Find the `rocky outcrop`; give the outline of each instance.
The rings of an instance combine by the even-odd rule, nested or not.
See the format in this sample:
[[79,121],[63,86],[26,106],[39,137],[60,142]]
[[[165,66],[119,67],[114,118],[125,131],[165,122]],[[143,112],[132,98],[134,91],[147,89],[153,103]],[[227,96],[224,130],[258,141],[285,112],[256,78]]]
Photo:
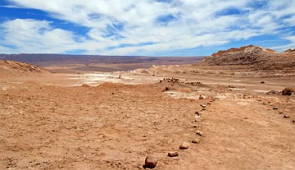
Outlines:
[[20,62],[11,61],[7,60],[0,60],[0,73],[33,73],[39,73],[46,72],[48,71],[44,69],[37,66]]
[[283,53],[279,53],[271,49],[268,49],[252,45],[248,45],[250,46],[246,46],[238,48],[233,48],[226,50],[219,51],[215,53],[211,55],[213,56],[207,57],[202,61],[202,64],[215,65],[220,65],[224,66],[229,65],[244,65],[249,66],[256,69],[281,69],[288,68],[292,67],[295,68],[295,59],[293,50],[287,50],[287,51]]

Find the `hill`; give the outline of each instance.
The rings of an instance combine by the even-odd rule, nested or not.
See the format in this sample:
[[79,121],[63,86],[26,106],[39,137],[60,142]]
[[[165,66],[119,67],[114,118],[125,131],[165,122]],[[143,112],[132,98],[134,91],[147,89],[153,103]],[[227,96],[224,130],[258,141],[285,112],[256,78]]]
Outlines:
[[39,73],[46,72],[48,71],[38,66],[33,65],[25,63],[12,61],[6,60],[0,60],[0,75],[4,75],[8,76],[13,75],[23,75],[20,73]]
[[247,46],[246,46],[238,48],[232,48],[227,50],[219,51],[216,53],[212,54],[212,56],[204,58],[202,62],[203,64],[205,63],[209,65],[218,65],[222,66],[233,65],[245,65],[258,70],[262,69],[263,70],[282,69],[295,68],[295,55],[294,50],[288,50],[282,53],[279,53],[273,50],[251,45]]

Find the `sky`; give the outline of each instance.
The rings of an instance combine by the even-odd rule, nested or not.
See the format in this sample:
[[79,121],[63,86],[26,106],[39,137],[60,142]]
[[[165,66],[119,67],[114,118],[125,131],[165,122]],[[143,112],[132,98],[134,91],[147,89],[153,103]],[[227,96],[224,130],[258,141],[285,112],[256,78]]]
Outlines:
[[205,56],[224,49],[252,44],[281,51],[291,48],[295,48],[295,0],[0,0],[0,53],[49,53],[72,54],[113,55],[158,56]]

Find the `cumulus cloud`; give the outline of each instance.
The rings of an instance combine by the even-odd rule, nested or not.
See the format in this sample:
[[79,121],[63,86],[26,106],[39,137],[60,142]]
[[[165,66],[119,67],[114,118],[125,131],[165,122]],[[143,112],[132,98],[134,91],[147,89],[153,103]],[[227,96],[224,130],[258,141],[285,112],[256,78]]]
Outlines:
[[206,0],[128,0],[124,1],[120,0],[89,0],[85,1],[81,0],[52,0],[48,1],[32,0],[10,0],[11,5],[21,8],[31,8],[45,11],[53,18],[76,24],[82,27],[86,27],[90,30],[84,34],[75,34],[72,30],[58,28],[53,22],[28,19],[17,19],[4,22],[0,25],[4,31],[4,38],[0,43],[0,50],[9,51],[11,44],[17,52],[48,52],[61,53],[74,50],[82,50],[86,53],[95,54],[103,54],[126,55],[131,54],[144,55],[152,52],[182,49],[188,49],[203,46],[208,46],[219,45],[239,40],[245,40],[254,36],[278,33],[279,29],[295,25],[295,0],[275,1],[253,0]]

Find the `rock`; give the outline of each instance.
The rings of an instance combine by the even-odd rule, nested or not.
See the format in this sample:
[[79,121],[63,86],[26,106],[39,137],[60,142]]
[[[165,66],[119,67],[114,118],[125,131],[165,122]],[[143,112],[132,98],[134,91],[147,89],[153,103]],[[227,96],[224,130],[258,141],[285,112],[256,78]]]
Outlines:
[[284,115],[283,118],[287,118],[286,119],[291,117],[288,115]]
[[204,108],[208,105],[205,104],[201,104],[200,106]]
[[207,98],[203,95],[200,95],[199,98],[199,100],[202,100]]
[[155,157],[151,156],[147,156],[145,160],[144,168],[155,168],[157,165],[158,161]]
[[169,87],[165,87],[162,91],[163,92],[169,91],[171,89]]
[[203,136],[203,132],[199,131],[198,132],[197,130],[196,135],[201,136]]
[[201,114],[197,111],[196,110],[195,115],[201,116]]
[[263,81],[259,82],[262,84],[265,84],[265,82]]
[[195,139],[194,140],[193,138],[192,143],[197,144],[201,143],[200,142],[200,139],[198,138]]
[[189,143],[185,142],[183,142],[179,147],[179,149],[183,149],[182,150],[190,148],[189,147]]
[[278,107],[273,107],[273,110],[278,110]]
[[295,124],[295,120],[290,121],[294,124]]
[[179,155],[179,153],[177,152],[168,152],[168,156],[171,157],[178,157]]
[[293,89],[289,88],[285,88],[284,90],[283,88],[282,95],[291,96],[294,91]]
[[198,122],[199,122],[201,117],[199,115],[195,115],[195,121]]

